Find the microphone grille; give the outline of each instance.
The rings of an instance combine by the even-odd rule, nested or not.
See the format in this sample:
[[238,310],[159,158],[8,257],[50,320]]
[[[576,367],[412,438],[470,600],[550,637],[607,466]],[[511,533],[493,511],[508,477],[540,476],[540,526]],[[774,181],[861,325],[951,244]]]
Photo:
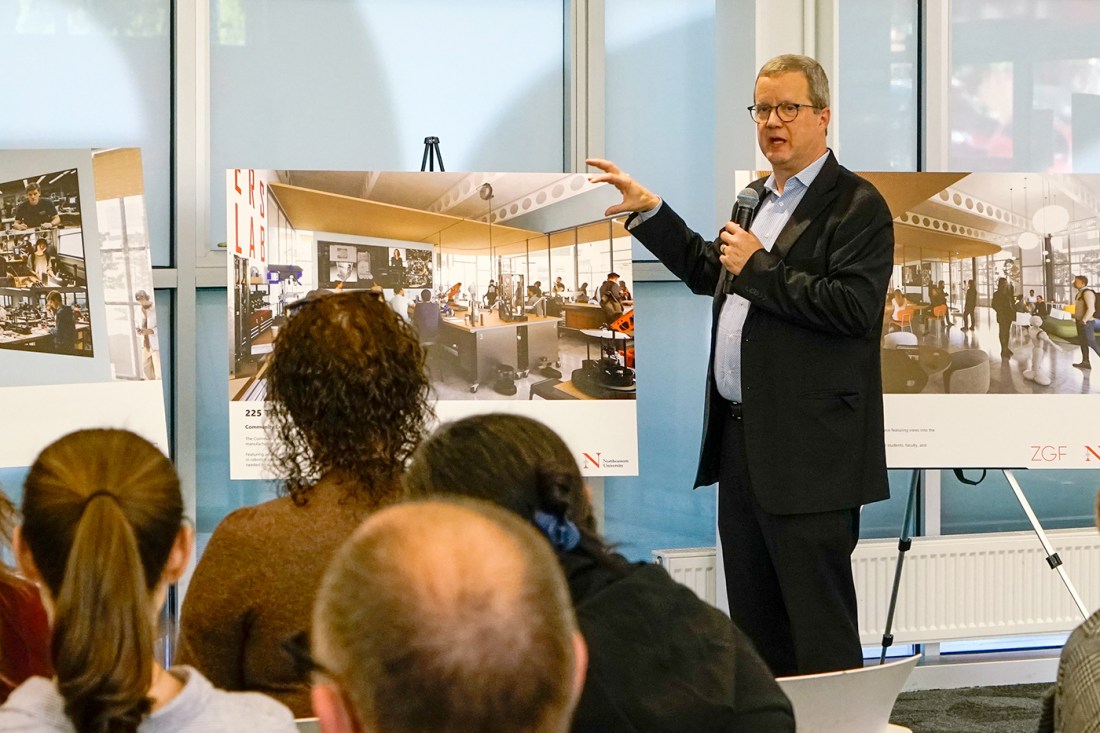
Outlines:
[[750,187],[746,187],[737,195],[736,200],[738,205],[754,209],[758,204],[760,199],[758,193]]

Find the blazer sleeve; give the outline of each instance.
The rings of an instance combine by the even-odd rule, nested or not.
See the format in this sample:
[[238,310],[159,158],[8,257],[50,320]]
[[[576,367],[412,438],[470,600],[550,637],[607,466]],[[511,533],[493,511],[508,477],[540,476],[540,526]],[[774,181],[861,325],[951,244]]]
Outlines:
[[660,209],[650,218],[631,228],[631,223],[636,215],[631,215],[627,222],[627,227],[632,235],[636,238],[695,293],[700,295],[713,296],[721,273],[724,269],[718,259],[717,246],[689,228],[683,220],[666,202],[662,202]]
[[864,337],[881,326],[883,304],[893,262],[894,244],[892,221],[887,204],[869,182],[859,180],[847,204],[839,203],[830,211],[822,211],[819,216],[829,218],[820,229],[820,239],[814,246],[820,257],[815,256],[811,267],[801,267],[793,249],[784,260],[772,252],[760,250],[753,254],[734,281],[733,289],[751,303],[797,325],[841,336]]

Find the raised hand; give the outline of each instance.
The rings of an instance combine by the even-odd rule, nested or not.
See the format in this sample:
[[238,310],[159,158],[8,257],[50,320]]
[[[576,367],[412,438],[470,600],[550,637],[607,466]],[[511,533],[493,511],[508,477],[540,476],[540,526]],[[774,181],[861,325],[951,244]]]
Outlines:
[[616,187],[623,196],[623,200],[619,204],[608,207],[605,212],[605,216],[612,216],[620,213],[649,211],[655,208],[661,203],[661,199],[620,169],[611,161],[593,158],[585,160],[588,165],[603,170],[602,174],[589,176],[589,181],[593,183],[608,183]]

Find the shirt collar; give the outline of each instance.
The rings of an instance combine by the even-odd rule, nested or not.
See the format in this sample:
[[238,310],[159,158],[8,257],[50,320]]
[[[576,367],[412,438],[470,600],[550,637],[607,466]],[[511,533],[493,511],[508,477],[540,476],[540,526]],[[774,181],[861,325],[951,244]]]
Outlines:
[[[821,171],[831,151],[827,149],[825,153],[817,159],[788,180],[787,185],[789,186],[791,181],[798,181],[801,186],[808,189]],[[773,195],[778,196],[782,195],[777,190],[774,173],[772,173],[767,179],[764,184],[765,188]],[[784,192],[788,190],[786,186]]]

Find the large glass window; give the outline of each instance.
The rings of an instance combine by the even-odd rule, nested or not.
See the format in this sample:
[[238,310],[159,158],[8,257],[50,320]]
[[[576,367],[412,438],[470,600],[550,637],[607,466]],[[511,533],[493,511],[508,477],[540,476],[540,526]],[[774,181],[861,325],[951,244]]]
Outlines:
[[561,171],[564,157],[563,7],[561,0],[450,2],[443,0],[342,0],[336,3],[295,0],[211,0],[211,243],[225,240],[224,170],[241,166],[273,169],[418,170],[423,157],[425,136],[437,136],[447,170]]
[[1009,3],[998,0],[955,0],[951,3],[950,170],[1100,172],[1100,4],[1090,0],[1025,0]]
[[0,130],[0,146],[20,148],[68,148],[141,147],[152,259],[155,265],[171,265],[170,243],[171,101],[171,0],[103,0],[96,3],[34,0],[5,0],[0,11],[0,58],[9,70],[9,83],[4,85]]
[[916,2],[912,0],[847,0],[837,3],[841,42],[838,49],[837,78],[833,80],[834,130],[838,132],[837,155],[850,170],[917,171],[918,114],[917,101],[917,46],[916,29],[919,23]]

